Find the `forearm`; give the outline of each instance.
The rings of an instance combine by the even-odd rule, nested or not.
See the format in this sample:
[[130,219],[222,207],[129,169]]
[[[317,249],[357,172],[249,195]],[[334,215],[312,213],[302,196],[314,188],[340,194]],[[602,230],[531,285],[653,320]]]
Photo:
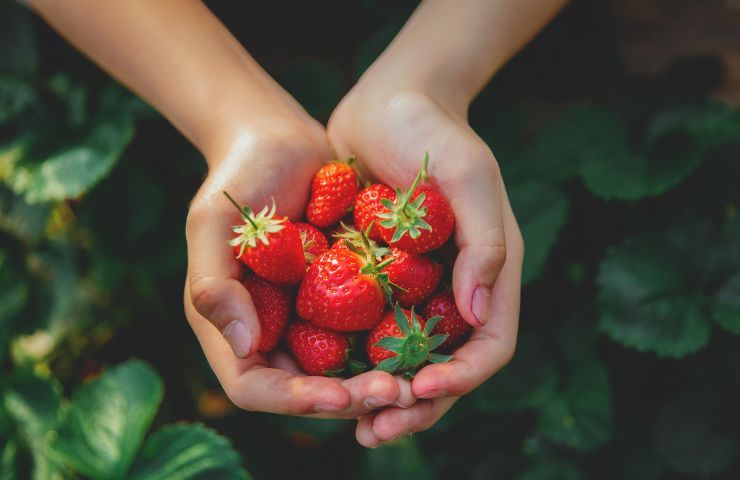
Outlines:
[[218,157],[217,146],[224,143],[222,137],[233,135],[229,130],[243,123],[244,114],[255,116],[262,110],[270,110],[266,104],[274,102],[290,105],[287,95],[261,68],[209,10],[198,0],[131,0],[108,2],[97,0],[30,0],[30,5],[69,41],[115,77],[149,102],[167,118],[208,157]]
[[383,77],[386,84],[392,84],[397,88],[416,88],[448,101],[454,109],[465,108],[496,72],[529,41],[566,4],[568,0],[424,0],[396,38],[370,69],[366,76]]

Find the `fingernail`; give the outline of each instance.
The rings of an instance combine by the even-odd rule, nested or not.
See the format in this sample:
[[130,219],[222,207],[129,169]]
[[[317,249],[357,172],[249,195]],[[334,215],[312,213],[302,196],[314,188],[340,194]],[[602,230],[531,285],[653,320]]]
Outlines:
[[378,408],[384,406],[388,404],[388,401],[378,397],[370,397],[366,399],[365,399],[363,403],[363,404],[366,408]]
[[250,353],[252,346],[252,337],[243,322],[239,320],[234,320],[226,326],[222,332],[223,335],[231,347],[235,355],[240,358],[246,358]]
[[472,311],[478,322],[481,326],[487,322],[489,315],[489,309],[491,297],[490,289],[479,285],[474,292],[472,299]]
[[315,405],[314,410],[318,413],[322,413],[335,412],[341,410],[341,407],[338,406],[333,404],[326,403],[323,403]]
[[442,390],[431,390],[429,391],[424,393],[418,396],[418,398],[429,399],[431,399],[438,398],[446,396],[446,391]]
[[398,401],[395,401],[393,404],[393,406],[404,409],[409,408],[408,406],[402,404]]

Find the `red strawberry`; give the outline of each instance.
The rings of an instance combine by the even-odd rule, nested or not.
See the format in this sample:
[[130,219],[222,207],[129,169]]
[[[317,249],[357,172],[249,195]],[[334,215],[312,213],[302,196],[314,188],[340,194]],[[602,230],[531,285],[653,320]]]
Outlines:
[[349,341],[343,334],[327,329],[318,327],[303,321],[298,321],[289,325],[286,335],[288,345],[295,358],[305,372],[311,375],[331,375],[342,370],[347,366],[348,352],[350,345]]
[[359,185],[357,173],[351,165],[352,158],[349,163],[333,162],[324,166],[315,174],[312,184],[312,189],[306,213],[308,222],[315,226],[322,228],[328,227],[336,223],[349,212],[352,207],[355,197],[359,190]]
[[295,225],[299,232],[302,243],[306,266],[310,265],[314,260],[329,248],[328,241],[322,232],[315,227],[307,223],[300,222],[296,222]]
[[438,335],[430,336],[430,332],[441,318],[437,317],[426,320],[417,316],[413,311],[403,310],[397,302],[393,312],[387,312],[379,323],[370,331],[366,343],[366,349],[369,360],[377,369],[393,373],[414,372],[426,362],[439,363],[449,361],[452,357],[438,354],[430,353],[447,339],[446,335]]
[[389,245],[394,246],[410,253],[424,253],[440,247],[449,239],[454,229],[455,220],[451,207],[445,197],[432,186],[419,183],[426,180],[426,173],[428,162],[428,155],[426,153],[422,168],[408,191],[397,190],[395,198],[382,201],[385,211],[377,214],[380,221],[378,225],[382,237]]
[[315,325],[341,331],[349,331],[366,330],[374,326],[381,318],[386,300],[390,299],[391,292],[386,273],[380,271],[393,260],[391,258],[378,264],[369,247],[369,241],[365,238],[366,249],[359,249],[350,244],[347,249],[341,248],[333,248],[324,253],[309,267],[298,291],[296,309],[299,316]]
[[444,334],[448,335],[447,339],[437,350],[447,353],[453,351],[463,343],[472,328],[461,316],[456,306],[454,296],[451,292],[446,291],[434,295],[428,302],[423,311],[425,317],[441,316],[442,318],[433,330],[434,334]]
[[245,223],[231,227],[236,236],[228,243],[235,248],[238,257],[259,276],[274,283],[282,285],[298,284],[305,273],[305,262],[300,234],[294,224],[285,217],[274,217],[276,207],[274,201],[270,212],[266,206],[256,215],[248,206],[240,207],[237,203],[228,193],[224,192],[227,197],[239,210]]
[[419,305],[437,289],[443,273],[443,267],[426,256],[411,254],[396,248],[391,248],[390,256],[394,257],[394,261],[382,270],[388,274],[389,282],[401,289],[394,289],[393,299],[399,302],[403,307],[408,308],[414,305]]
[[290,295],[282,288],[249,273],[243,282],[250,294],[258,315],[261,329],[260,343],[257,351],[266,352],[273,350],[279,342],[286,327],[291,309],[291,302]]
[[387,208],[383,206],[382,199],[388,199],[392,201],[396,200],[396,192],[388,186],[381,184],[373,184],[363,189],[357,196],[355,200],[353,213],[355,225],[362,231],[366,231],[372,222],[373,225],[367,236],[372,240],[377,241],[383,240],[378,224],[380,220],[376,215],[380,213],[386,212]]

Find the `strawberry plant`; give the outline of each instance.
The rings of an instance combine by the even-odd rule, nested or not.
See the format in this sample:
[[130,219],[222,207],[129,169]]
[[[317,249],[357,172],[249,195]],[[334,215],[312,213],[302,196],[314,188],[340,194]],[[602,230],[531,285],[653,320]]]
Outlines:
[[[249,478],[243,466],[256,478],[303,478],[318,471],[323,478],[509,478],[519,480],[617,478],[656,480],[731,479],[740,477],[740,372],[740,189],[740,111],[731,68],[735,42],[727,41],[718,56],[703,42],[701,58],[687,57],[637,73],[624,45],[628,36],[657,30],[625,23],[619,9],[660,14],[626,2],[573,2],[553,24],[494,79],[470,108],[470,124],[494,152],[526,245],[521,316],[516,354],[507,366],[458,403],[430,430],[366,452],[355,445],[352,422],[274,416],[238,411],[222,392],[182,315],[182,282],[187,264],[183,228],[188,204],[205,175],[201,156],[152,110],[90,64],[19,4],[0,4],[0,479],[129,478]],[[397,244],[428,235],[430,183],[399,195],[391,186],[359,184],[343,166],[339,181],[355,193],[321,212],[355,227],[321,230],[296,221],[292,229],[277,214],[261,226],[291,239],[274,271],[289,272],[288,288],[261,284],[245,288],[283,292],[258,307],[263,320],[285,329],[277,348],[292,350],[307,372],[347,375],[356,354],[387,362],[404,341],[394,313],[381,325],[388,330],[371,346],[354,331],[328,333],[283,313],[294,308],[298,284],[329,250],[346,262],[348,278],[368,282],[364,329],[388,316],[388,293],[403,306],[414,305],[421,333],[423,320],[443,316],[425,336],[449,335],[433,354],[454,354],[453,338],[468,338],[435,265],[449,271],[451,256],[441,249],[417,255]],[[275,27],[286,7],[279,2],[238,3],[215,0],[208,4],[312,115],[324,122],[345,92],[395,36],[416,3],[381,0],[333,3],[347,22],[338,22],[321,7],[292,4],[298,12],[276,42]],[[343,315],[322,314],[327,325],[354,330]],[[729,2],[705,2],[702,11],[725,8],[722,18],[735,18]],[[239,204],[239,236],[254,229]],[[303,299],[312,315],[325,310],[315,295]],[[680,26],[687,2],[678,2],[670,23]],[[425,280],[402,269],[404,262],[429,272]],[[691,36],[714,17],[692,17]],[[639,49],[647,58],[660,52],[648,42]],[[401,223],[405,232],[395,243],[390,227]],[[360,231],[367,233],[370,254],[356,253],[365,247]],[[315,345],[325,347],[324,356],[308,356]],[[252,220],[266,205],[253,205]]]

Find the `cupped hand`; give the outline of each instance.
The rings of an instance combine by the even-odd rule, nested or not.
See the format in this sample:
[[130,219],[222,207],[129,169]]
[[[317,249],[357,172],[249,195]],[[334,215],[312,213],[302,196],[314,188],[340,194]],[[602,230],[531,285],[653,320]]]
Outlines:
[[188,269],[184,298],[186,315],[213,369],[229,398],[241,409],[296,415],[315,415],[336,418],[356,418],[376,408],[392,404],[409,405],[414,402],[409,386],[398,382],[390,375],[382,372],[369,372],[347,380],[305,375],[288,353],[277,351],[266,355],[256,351],[260,334],[259,321],[249,293],[241,283],[242,267],[227,242],[231,237],[231,226],[242,222],[239,213],[223,194],[226,190],[239,202],[258,210],[275,200],[279,214],[295,219],[300,218],[304,212],[312,176],[331,155],[324,129],[312,120],[299,121],[261,117],[258,127],[248,126],[238,131],[226,147],[217,151],[219,156],[209,158],[210,172],[192,203],[187,219]]
[[469,341],[454,353],[454,359],[448,363],[429,365],[419,371],[411,383],[412,395],[423,400],[408,409],[393,407],[361,417],[357,429],[357,440],[365,446],[373,446],[402,434],[428,429],[449,409],[458,397],[471,391],[505,365],[514,353],[518,324],[523,243],[518,226],[511,210],[496,160],[488,147],[467,124],[466,113],[445,106],[419,90],[384,91],[361,83],[337,107],[328,124],[329,137],[339,156],[356,155],[360,169],[368,176],[394,187],[407,187],[420,167],[425,151],[430,153],[428,176],[450,202],[456,218],[455,242],[459,250],[453,269],[453,289],[457,306],[462,316],[474,329]]

